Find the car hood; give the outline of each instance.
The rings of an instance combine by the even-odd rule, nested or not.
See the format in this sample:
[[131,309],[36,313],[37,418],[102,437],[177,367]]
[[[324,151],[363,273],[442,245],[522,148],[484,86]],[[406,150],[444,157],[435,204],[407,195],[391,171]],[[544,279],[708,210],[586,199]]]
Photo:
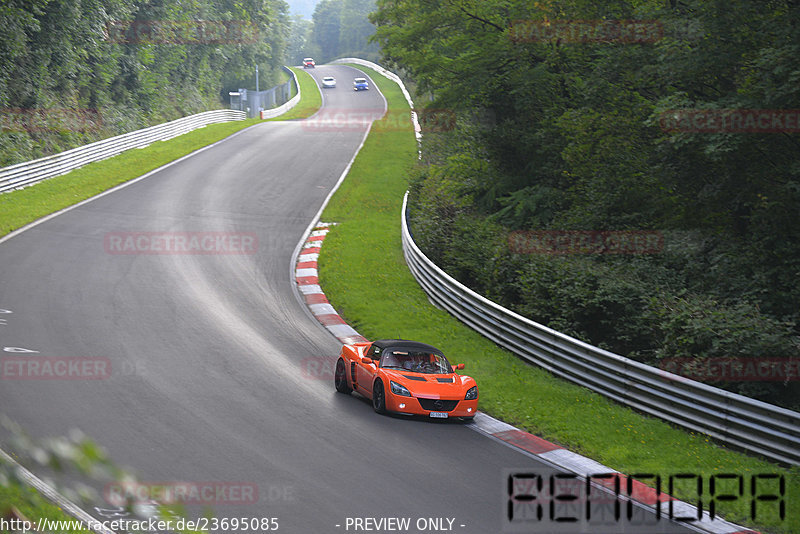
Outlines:
[[468,389],[474,386],[475,382],[471,377],[459,375],[455,373],[447,374],[428,374],[404,371],[390,370],[383,370],[386,377],[406,387],[414,397],[433,398],[462,398]]

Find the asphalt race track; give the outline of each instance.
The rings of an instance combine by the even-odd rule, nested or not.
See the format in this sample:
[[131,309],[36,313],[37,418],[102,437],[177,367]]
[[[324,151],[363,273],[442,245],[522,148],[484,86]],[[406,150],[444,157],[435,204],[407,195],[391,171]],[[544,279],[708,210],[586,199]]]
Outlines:
[[[356,532],[353,518],[410,518],[409,532],[451,531],[476,534],[503,533],[507,499],[505,479],[508,469],[550,469],[526,455],[455,422],[442,423],[377,415],[363,398],[336,394],[329,374],[309,372],[308,359],[335,359],[341,345],[300,306],[289,275],[291,256],[304,231],[364,138],[365,125],[331,126],[295,121],[262,123],[140,181],[39,224],[0,244],[0,309],[7,324],[0,325],[0,347],[21,347],[37,353],[0,353],[0,357],[51,359],[87,358],[110,363],[110,375],[97,380],[45,380],[7,379],[0,381],[0,409],[35,436],[58,435],[77,427],[104,446],[118,464],[131,467],[144,483],[213,483],[229,488],[211,501],[217,517],[279,518],[279,533]],[[376,88],[356,93],[350,88],[357,71],[345,66],[322,66],[310,72],[319,82],[325,74],[337,77],[339,88],[326,90],[322,113],[384,111],[384,101]],[[133,253],[116,247],[125,237],[153,237],[145,231],[171,236],[214,236],[212,251],[201,254]],[[653,525],[559,526],[561,532],[681,532],[687,529],[663,520]],[[220,233],[245,239],[245,253],[233,253]],[[114,503],[98,503],[90,512],[100,519]],[[252,502],[232,494],[238,489],[256,489]],[[517,531],[552,532],[531,521]]]

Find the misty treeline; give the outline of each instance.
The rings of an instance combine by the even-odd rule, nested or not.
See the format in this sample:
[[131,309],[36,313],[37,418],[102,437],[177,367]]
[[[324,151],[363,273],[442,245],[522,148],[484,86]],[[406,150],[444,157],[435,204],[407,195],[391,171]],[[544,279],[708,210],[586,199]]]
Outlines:
[[292,64],[299,64],[303,57],[313,57],[319,64],[341,57],[355,57],[375,61],[379,60],[379,48],[377,43],[371,42],[370,38],[375,32],[375,26],[369,21],[369,14],[375,10],[375,0],[321,0],[316,6],[311,21],[298,16],[293,17],[291,37],[287,57]]
[[[386,65],[405,73],[416,87],[416,103],[428,106],[430,117],[453,116],[455,127],[440,119],[429,127],[423,143],[424,160],[412,176],[412,227],[423,250],[440,266],[475,290],[535,320],[599,346],[656,366],[692,360],[685,368],[712,384],[797,409],[800,405],[797,370],[800,351],[800,169],[800,2],[793,0],[614,0],[603,2],[584,0],[444,0],[378,0],[373,20]],[[646,231],[663,238],[658,247],[618,253],[595,247],[540,248],[544,231],[586,231],[590,237],[605,231],[628,233]],[[719,363],[731,361],[784,361],[783,375],[722,379]],[[761,110],[779,110],[778,120],[751,121]],[[734,110],[750,124],[730,122]]]
[[278,84],[290,29],[285,3],[281,0],[36,0],[2,0],[0,8],[0,167],[78,146],[88,142],[211,109],[228,108],[228,92],[240,87],[255,88],[255,66],[259,65],[261,89]]

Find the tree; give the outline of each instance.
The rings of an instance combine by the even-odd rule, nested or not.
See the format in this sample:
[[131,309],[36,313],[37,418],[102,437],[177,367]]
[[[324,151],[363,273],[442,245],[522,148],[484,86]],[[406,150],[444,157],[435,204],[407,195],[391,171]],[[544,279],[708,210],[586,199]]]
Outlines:
[[[23,161],[110,136],[227,104],[227,91],[254,82],[254,66],[259,65],[263,84],[275,82],[284,57],[288,26],[283,0],[197,0],[189,3],[178,0],[31,0],[10,0],[0,4],[0,101],[4,123],[0,137],[0,166]],[[94,121],[71,120],[88,114],[102,119]]]
[[287,47],[286,62],[291,65],[299,65],[304,57],[320,57],[320,49],[312,40],[313,23],[299,15],[295,15],[291,21],[290,36]]
[[320,61],[328,61],[337,57],[354,56],[377,60],[378,45],[369,41],[375,29],[369,18],[369,14],[375,7],[375,0],[322,0],[316,7],[313,17],[313,39],[320,49]]
[[[800,234],[800,149],[797,128],[781,133],[704,132],[664,126],[668,117],[731,110],[797,110],[800,96],[800,4],[790,0],[732,2],[623,0],[599,3],[586,0],[555,0],[535,3],[522,0],[379,0],[373,17],[385,62],[410,74],[419,94],[433,97],[429,107],[448,110],[459,117],[454,133],[426,135],[426,166],[420,169],[413,201],[421,205],[415,219],[433,255],[438,247],[451,251],[440,259],[482,290],[526,311],[547,309],[548,318],[567,329],[622,352],[670,354],[681,347],[661,343],[680,336],[664,335],[663,324],[705,330],[708,316],[734,324],[768,326],[747,329],[737,344],[762,356],[779,346],[788,353],[798,355]],[[660,256],[624,259],[604,257],[512,258],[497,250],[473,251],[461,229],[468,226],[475,235],[477,220],[509,230],[662,230],[677,244]],[[705,309],[678,317],[664,317],[642,296],[659,294],[658,302],[687,301]],[[635,37],[621,33],[626,20],[638,20],[648,31]],[[696,355],[709,356],[722,344],[703,336]],[[668,306],[676,315],[682,307]],[[642,326],[634,332],[624,325]]]

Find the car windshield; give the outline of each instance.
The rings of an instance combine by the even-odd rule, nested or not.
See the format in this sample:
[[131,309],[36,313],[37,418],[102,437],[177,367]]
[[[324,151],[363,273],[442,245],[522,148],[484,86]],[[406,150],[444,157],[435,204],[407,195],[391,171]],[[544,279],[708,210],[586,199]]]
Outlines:
[[353,81],[355,81],[355,83],[362,84],[366,83],[366,79],[362,78],[357,78]]
[[330,82],[334,81],[334,78],[330,77],[326,77],[322,79],[324,80],[322,81]]
[[447,374],[452,373],[451,367],[444,355],[428,352],[410,351],[398,349],[388,349],[383,352],[380,362],[380,367],[390,369],[395,369],[427,374]]

